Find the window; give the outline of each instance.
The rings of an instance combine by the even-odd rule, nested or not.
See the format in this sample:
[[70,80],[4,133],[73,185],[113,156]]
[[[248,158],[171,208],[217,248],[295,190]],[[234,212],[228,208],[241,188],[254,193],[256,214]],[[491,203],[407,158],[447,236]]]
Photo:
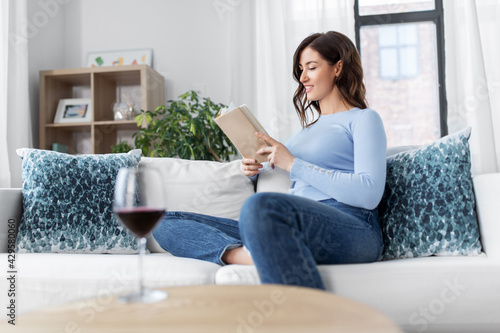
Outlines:
[[359,0],[359,15],[367,16],[371,15],[386,14],[397,13],[414,12],[432,10],[436,9],[434,0]]
[[389,25],[378,27],[378,40],[380,72],[380,77],[384,79],[397,79],[410,78],[418,76],[418,41],[417,26],[414,24],[400,24],[398,25]]
[[444,37],[442,0],[355,0],[356,41],[363,65],[369,105],[381,115],[386,129],[389,147],[403,145],[418,145],[431,142],[447,134],[445,86],[444,77]]

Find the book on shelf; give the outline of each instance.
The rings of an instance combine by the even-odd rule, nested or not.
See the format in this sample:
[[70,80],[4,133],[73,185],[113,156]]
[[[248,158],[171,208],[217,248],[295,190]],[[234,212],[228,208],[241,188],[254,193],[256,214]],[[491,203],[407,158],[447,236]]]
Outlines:
[[257,150],[270,145],[268,143],[258,138],[254,133],[259,132],[268,135],[266,131],[246,105],[242,105],[237,107],[222,108],[214,120],[217,124],[231,141],[243,157],[256,159],[258,163],[261,163],[267,161],[267,154],[259,155],[256,154]]

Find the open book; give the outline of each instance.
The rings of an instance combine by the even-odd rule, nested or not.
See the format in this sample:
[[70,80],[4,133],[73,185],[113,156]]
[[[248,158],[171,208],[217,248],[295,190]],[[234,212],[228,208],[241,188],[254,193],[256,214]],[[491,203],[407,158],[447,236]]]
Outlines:
[[246,158],[253,158],[259,163],[267,161],[267,154],[257,155],[256,151],[269,145],[268,143],[257,138],[255,133],[258,132],[268,135],[266,131],[251,112],[246,105],[240,105],[242,106],[230,109],[225,108],[221,109],[215,120],[217,124],[232,142],[242,156]]

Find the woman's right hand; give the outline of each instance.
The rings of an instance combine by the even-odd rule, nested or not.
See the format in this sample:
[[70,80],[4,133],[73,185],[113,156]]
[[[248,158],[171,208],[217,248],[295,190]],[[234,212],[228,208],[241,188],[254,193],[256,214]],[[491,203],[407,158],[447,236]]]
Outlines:
[[241,170],[245,176],[249,177],[254,176],[260,172],[259,169],[263,167],[263,165],[259,163],[254,159],[246,158],[242,158],[241,163]]

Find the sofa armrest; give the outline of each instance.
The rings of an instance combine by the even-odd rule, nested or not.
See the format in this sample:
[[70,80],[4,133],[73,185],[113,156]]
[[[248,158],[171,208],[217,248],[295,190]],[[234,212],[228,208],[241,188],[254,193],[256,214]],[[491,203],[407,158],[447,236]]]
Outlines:
[[9,239],[15,241],[17,234],[17,227],[22,214],[22,190],[19,188],[0,188],[0,253],[6,253],[8,249],[8,245]]
[[499,212],[500,196],[500,173],[496,173],[492,174],[488,174],[478,175],[473,178],[474,190],[476,201],[476,210],[478,218],[483,249],[487,256],[493,258],[500,259],[500,216]]

